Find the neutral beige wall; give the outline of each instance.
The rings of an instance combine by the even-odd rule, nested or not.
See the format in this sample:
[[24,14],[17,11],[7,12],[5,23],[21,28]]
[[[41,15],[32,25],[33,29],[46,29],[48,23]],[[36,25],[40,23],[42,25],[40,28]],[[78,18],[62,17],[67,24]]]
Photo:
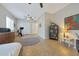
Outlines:
[[34,34],[38,34],[38,29],[39,31],[38,26],[38,22],[34,22],[33,24],[32,22],[32,33]]

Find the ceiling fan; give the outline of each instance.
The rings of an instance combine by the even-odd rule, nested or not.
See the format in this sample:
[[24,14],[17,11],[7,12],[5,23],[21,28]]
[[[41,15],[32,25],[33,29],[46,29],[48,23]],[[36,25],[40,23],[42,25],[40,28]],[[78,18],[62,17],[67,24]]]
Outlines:
[[34,17],[33,17],[29,15],[23,17],[29,22],[37,22],[36,18],[37,19],[38,18]]
[[[39,3],[41,8],[43,8],[43,3]],[[31,4],[33,3],[29,3],[27,4]]]

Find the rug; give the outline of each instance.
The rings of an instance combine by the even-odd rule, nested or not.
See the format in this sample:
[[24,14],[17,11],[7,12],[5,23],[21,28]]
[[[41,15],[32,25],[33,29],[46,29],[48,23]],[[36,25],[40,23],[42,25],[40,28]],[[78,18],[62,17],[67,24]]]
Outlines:
[[39,36],[35,36],[29,37],[31,36],[27,37],[23,37],[19,40],[16,41],[20,43],[24,46],[29,46],[39,43],[41,38]]

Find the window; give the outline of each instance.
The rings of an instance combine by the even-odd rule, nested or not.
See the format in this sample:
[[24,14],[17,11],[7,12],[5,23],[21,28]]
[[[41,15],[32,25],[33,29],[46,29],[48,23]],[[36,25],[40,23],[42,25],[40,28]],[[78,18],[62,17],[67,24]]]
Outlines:
[[6,17],[6,28],[10,28],[12,32],[13,30],[14,32],[14,23],[13,19],[12,19],[8,17]]

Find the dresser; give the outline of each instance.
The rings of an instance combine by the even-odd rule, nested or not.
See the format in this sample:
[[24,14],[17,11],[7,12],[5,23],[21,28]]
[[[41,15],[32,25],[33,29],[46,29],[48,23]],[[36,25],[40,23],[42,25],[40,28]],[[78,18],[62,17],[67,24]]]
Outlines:
[[15,39],[15,32],[3,32],[5,33],[0,33],[0,44],[9,43],[13,42]]

